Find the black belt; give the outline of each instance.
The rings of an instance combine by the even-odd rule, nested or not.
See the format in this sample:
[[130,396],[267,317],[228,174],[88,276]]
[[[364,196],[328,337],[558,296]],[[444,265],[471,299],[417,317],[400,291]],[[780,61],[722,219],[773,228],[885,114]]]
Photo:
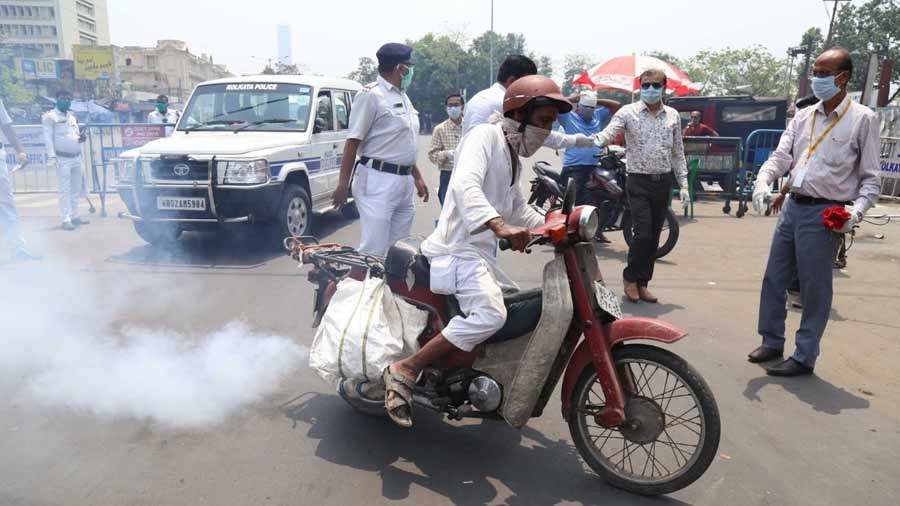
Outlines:
[[375,170],[387,173],[404,176],[410,175],[412,172],[413,166],[407,166],[395,164],[378,160],[363,156],[360,158],[359,162]]
[[850,202],[813,197],[793,192],[790,192],[791,198],[795,203],[802,205],[834,205],[839,206],[850,205]]
[[629,177],[636,177],[650,180],[651,181],[661,181],[669,179],[673,177],[673,172],[659,173],[651,173],[653,174],[644,173],[628,172],[627,175]]
[[70,158],[74,158],[79,156],[82,154],[79,152],[73,153],[57,151],[56,150],[55,154],[57,157]]

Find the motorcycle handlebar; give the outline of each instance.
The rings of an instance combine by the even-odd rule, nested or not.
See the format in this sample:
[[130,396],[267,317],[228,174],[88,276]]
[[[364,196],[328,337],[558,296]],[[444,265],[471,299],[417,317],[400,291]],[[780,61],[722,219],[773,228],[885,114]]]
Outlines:
[[[531,253],[531,246],[535,245],[542,244],[544,240],[544,236],[540,235],[535,235],[532,239],[526,246],[524,251],[527,255]],[[508,239],[502,238],[498,242],[498,246],[501,251],[506,251],[511,249],[511,243]]]

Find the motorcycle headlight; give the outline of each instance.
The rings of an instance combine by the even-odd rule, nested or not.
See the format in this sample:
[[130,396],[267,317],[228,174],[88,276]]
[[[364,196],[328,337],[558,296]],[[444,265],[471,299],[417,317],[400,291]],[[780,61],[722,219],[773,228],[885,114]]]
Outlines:
[[596,235],[598,231],[600,223],[599,213],[598,209],[592,206],[583,206],[580,215],[578,225],[578,234],[583,241],[591,241]]
[[267,160],[254,160],[252,161],[221,161],[217,162],[217,167],[220,174],[223,174],[223,184],[262,184],[268,182],[269,172]]

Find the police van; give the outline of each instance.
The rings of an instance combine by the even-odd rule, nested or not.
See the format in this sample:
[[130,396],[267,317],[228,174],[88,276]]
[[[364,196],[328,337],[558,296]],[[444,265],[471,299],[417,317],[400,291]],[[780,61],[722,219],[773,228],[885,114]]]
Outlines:
[[[357,82],[344,79],[294,75],[261,75],[214,80],[202,83],[195,88],[171,136],[156,140],[121,154],[118,191],[128,210],[122,217],[131,220],[137,233],[150,244],[171,244],[185,231],[211,231],[238,225],[262,227],[276,243],[288,236],[309,235],[315,226],[317,214],[331,208],[331,194],[337,185],[344,144],[349,131],[349,118],[352,99],[361,88]],[[351,202],[340,211],[349,219],[357,217],[355,205]]]

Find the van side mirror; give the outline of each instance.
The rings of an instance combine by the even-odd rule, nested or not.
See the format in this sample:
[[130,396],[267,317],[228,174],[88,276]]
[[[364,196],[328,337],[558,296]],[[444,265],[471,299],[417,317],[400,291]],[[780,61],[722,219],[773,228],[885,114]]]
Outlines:
[[326,125],[326,123],[324,119],[319,117],[316,117],[314,123],[314,127],[313,132],[314,134],[319,133],[325,129]]

